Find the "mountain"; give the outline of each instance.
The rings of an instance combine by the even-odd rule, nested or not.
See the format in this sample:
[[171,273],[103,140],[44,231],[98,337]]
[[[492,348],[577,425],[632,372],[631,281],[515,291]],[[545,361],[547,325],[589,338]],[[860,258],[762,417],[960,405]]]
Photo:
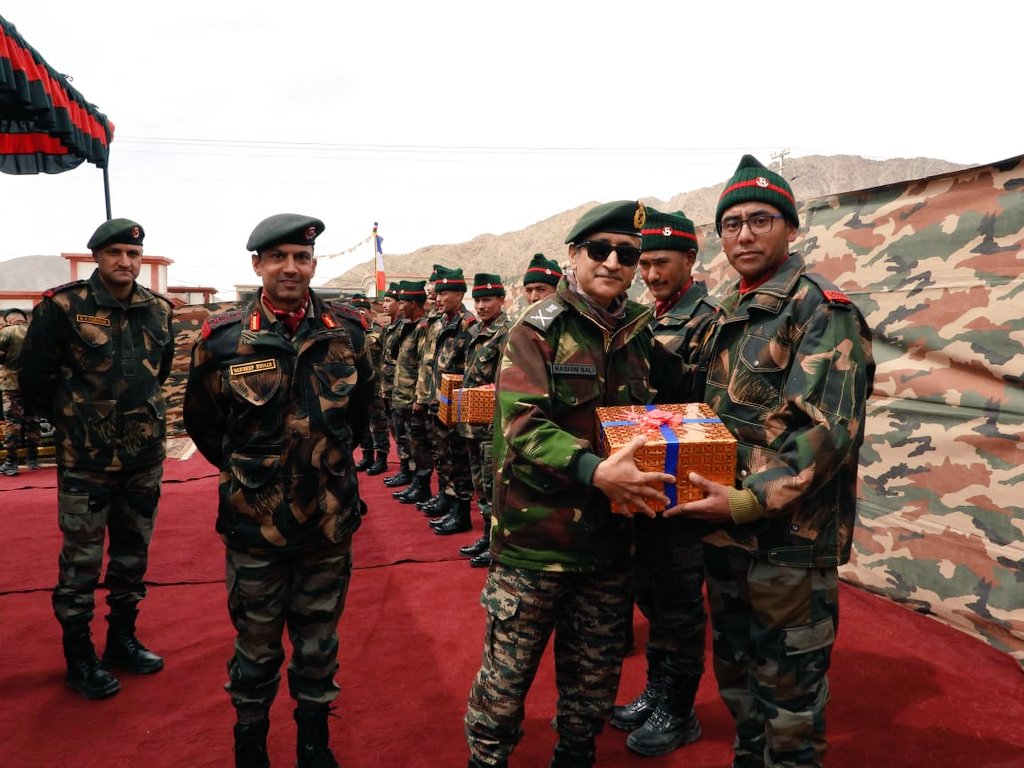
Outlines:
[[0,263],[0,290],[41,291],[66,283],[70,280],[71,269],[70,262],[60,256],[46,255],[34,255],[14,258]]
[[[395,276],[427,276],[435,263],[461,267],[468,278],[477,272],[500,272],[505,278],[521,276],[533,254],[539,252],[562,262],[565,256],[564,237],[579,216],[599,201],[590,201],[519,230],[500,235],[484,234],[463,243],[428,246],[407,254],[389,254],[386,261],[389,282]],[[961,169],[967,166],[929,158],[894,159],[881,161],[846,155],[814,156],[786,159],[781,172],[790,182],[799,202],[832,194],[936,175]],[[666,211],[682,210],[698,225],[713,222],[717,200],[725,183],[679,194],[667,201],[643,197],[645,203]],[[327,286],[344,290],[364,290],[373,272],[373,264],[370,260],[329,281]],[[776,172],[780,170],[777,163],[772,166]]]

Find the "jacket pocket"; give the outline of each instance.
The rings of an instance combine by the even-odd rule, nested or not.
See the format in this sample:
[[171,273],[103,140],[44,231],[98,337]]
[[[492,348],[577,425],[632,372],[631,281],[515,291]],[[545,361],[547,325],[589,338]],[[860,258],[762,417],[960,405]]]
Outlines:
[[735,367],[729,386],[729,396],[733,402],[752,407],[760,411],[771,411],[780,407],[783,401],[783,393],[792,351],[789,345],[781,343],[776,339],[753,336],[747,336],[742,341],[738,355],[738,363]]
[[318,402],[324,425],[336,439],[347,439],[350,435],[350,420],[347,411],[350,395],[356,384],[358,377],[357,369],[351,364],[339,362],[313,364],[314,382]]
[[227,384],[230,391],[238,398],[254,406],[262,406],[270,402],[281,387],[283,376],[279,363],[276,361],[273,369],[251,373],[235,375],[227,374]]
[[70,403],[71,418],[66,420],[68,431],[71,437],[72,445],[90,449],[105,448],[111,445],[118,436],[118,426],[115,400],[78,401],[72,399]]

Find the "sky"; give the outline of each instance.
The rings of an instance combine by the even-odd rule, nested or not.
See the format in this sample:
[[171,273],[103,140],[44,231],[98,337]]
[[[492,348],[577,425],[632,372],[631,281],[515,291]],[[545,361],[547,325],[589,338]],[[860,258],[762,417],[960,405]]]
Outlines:
[[[773,155],[850,154],[875,159],[926,157],[976,165],[1022,155],[1019,32],[1024,25],[1024,6],[1002,2],[792,2],[788,3],[570,0],[489,2],[184,0],[173,3],[5,0],[0,13],[57,70],[116,125],[109,163],[112,214],[137,220],[146,229],[145,252],[171,258],[170,284],[210,286],[232,299],[234,284],[255,281],[244,243],[259,220],[278,212],[319,216],[327,225],[315,248],[319,259],[316,284],[374,256],[368,236],[377,221],[385,255],[520,229],[589,201],[652,197],[662,199],[727,180],[745,152],[769,164]],[[102,170],[87,163],[62,175],[0,176],[0,259],[80,251],[105,217]]]

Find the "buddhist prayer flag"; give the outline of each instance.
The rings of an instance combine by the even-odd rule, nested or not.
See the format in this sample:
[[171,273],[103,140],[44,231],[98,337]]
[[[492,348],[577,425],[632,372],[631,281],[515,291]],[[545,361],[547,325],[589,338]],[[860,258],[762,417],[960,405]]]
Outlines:
[[375,221],[373,228],[373,238],[375,250],[376,291],[378,298],[382,297],[386,290],[386,284],[385,269],[382,248],[382,239],[378,234],[378,226]]

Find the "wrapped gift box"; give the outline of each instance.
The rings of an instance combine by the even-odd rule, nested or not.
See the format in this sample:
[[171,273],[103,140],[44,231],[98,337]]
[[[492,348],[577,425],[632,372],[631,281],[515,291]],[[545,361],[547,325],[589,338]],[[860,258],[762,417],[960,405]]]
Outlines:
[[[620,450],[639,434],[647,437],[647,441],[635,454],[636,465],[643,471],[662,471],[676,476],[676,486],[666,485],[662,488],[670,500],[670,506],[703,498],[704,492],[688,481],[687,476],[691,470],[710,480],[731,487],[735,483],[736,441],[711,408],[703,403],[600,407],[596,409],[600,435],[602,455],[609,456]],[[658,512],[665,508],[658,504],[648,504]]]
[[453,397],[454,403],[455,421],[472,424],[492,424],[494,416],[495,396],[495,389],[493,384],[476,387],[456,389]]
[[440,385],[437,395],[439,404],[438,417],[443,424],[450,426],[454,424],[454,410],[452,406],[454,391],[461,385],[463,378],[463,374],[442,373]]

